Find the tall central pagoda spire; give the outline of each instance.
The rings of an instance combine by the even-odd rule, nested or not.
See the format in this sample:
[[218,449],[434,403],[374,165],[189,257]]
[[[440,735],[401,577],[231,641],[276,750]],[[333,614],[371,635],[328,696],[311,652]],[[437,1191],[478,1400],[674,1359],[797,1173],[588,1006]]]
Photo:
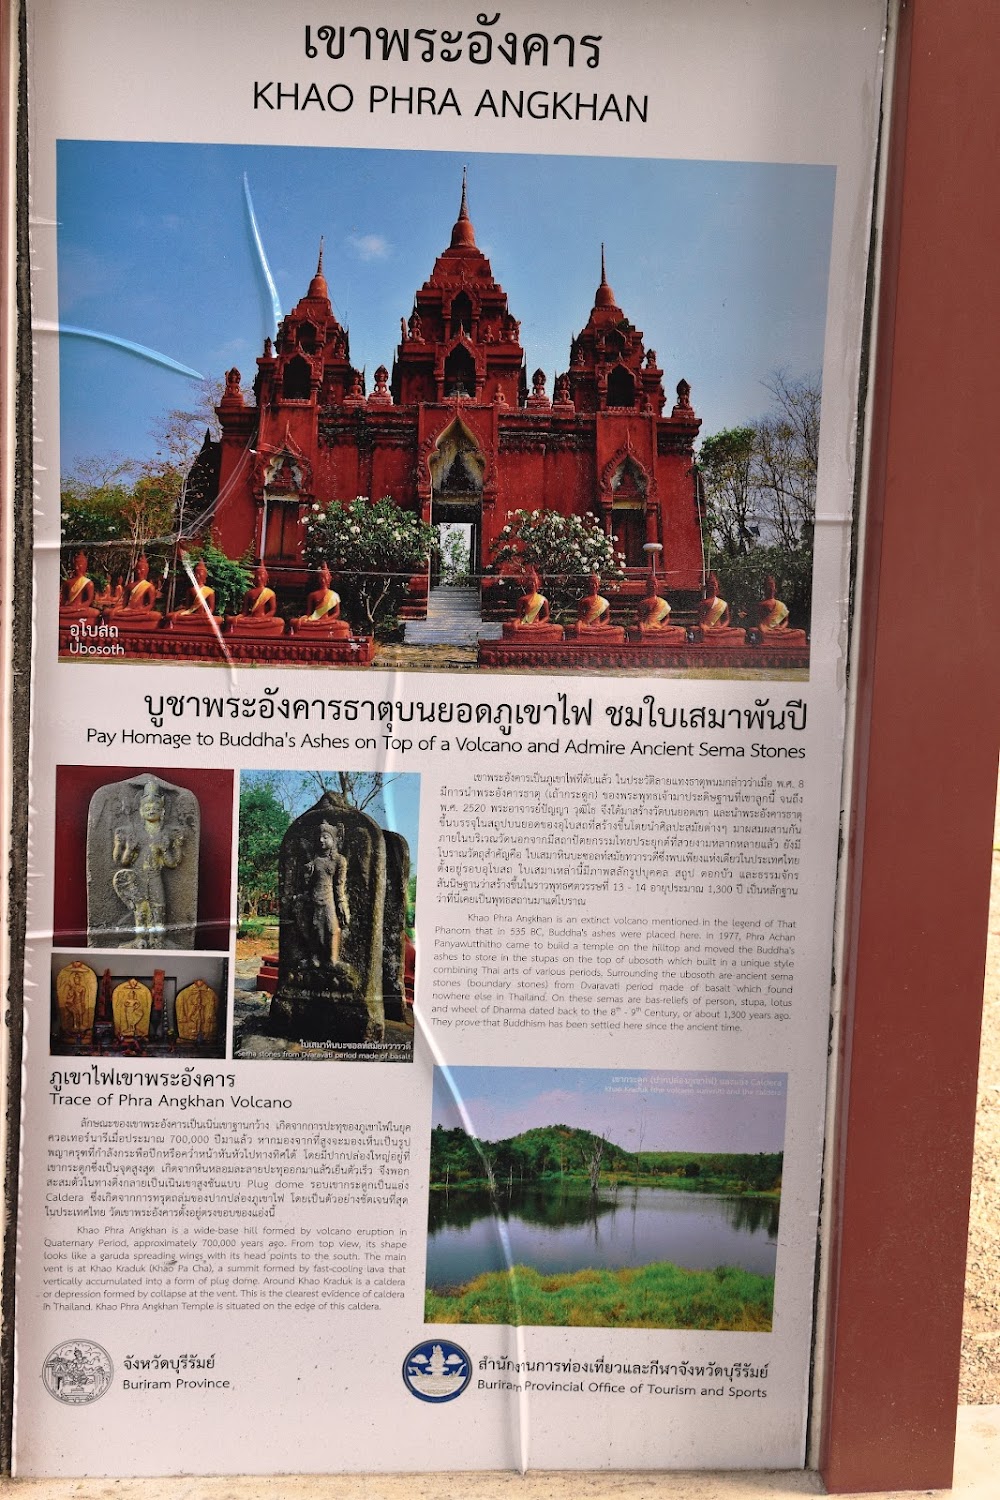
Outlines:
[[461,200],[458,217],[452,229],[450,249],[477,249],[474,228],[469,215],[467,197],[467,179],[466,168],[463,169]]

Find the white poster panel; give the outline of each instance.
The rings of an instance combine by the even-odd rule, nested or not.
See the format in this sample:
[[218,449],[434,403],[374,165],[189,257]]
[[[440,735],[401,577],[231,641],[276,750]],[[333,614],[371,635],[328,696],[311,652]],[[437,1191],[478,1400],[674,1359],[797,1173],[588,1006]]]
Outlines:
[[37,458],[35,704],[15,1423],[16,1472],[27,1475],[795,1466],[804,1462],[825,1083],[859,382],[884,28],[882,4],[727,0],[478,11],[447,0],[421,20],[398,0],[328,18],[303,7],[38,3],[29,7]]

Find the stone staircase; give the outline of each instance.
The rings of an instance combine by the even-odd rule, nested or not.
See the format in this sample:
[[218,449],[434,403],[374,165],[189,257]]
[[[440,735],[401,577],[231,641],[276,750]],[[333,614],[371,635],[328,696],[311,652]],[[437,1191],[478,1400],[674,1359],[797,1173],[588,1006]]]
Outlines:
[[476,587],[460,587],[444,585],[434,589],[429,593],[426,619],[407,620],[405,626],[405,645],[475,645],[479,639],[499,639],[501,632],[500,624],[484,624],[481,613],[480,590]]

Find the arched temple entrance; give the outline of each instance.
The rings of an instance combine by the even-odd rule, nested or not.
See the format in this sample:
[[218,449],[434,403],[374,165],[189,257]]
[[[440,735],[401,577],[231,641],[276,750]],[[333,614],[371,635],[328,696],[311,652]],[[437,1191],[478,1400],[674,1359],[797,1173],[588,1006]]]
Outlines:
[[639,465],[629,456],[624,460],[611,479],[612,502],[611,517],[611,533],[619,538],[618,548],[624,554],[626,567],[637,568],[645,565],[643,546],[648,539],[646,518],[647,500],[647,478]]
[[[478,588],[481,571],[481,513],[485,459],[474,436],[460,419],[456,418],[441,435],[429,460],[432,496],[431,521],[438,529],[443,540],[459,531],[467,538],[469,559],[467,587]],[[440,563],[432,566],[430,582],[432,589],[439,584],[441,577]]]

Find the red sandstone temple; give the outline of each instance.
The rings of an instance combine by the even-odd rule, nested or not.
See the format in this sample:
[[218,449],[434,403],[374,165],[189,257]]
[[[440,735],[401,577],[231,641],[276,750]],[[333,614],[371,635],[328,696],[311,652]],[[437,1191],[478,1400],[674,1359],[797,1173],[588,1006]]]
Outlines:
[[[630,577],[621,594],[641,596],[647,565],[643,544],[661,543],[659,569],[664,585],[683,606],[700,598],[703,570],[692,447],[700,426],[683,379],[669,415],[657,356],[618,305],[604,270],[587,323],[571,343],[568,369],[557,377],[550,398],[541,370],[528,383],[518,323],[476,240],[463,183],[461,205],[448,248],[441,253],[402,327],[391,374],[380,365],[370,392],[351,363],[348,334],[333,313],[321,258],[306,294],[281,323],[276,340],[266,339],[254,385],[255,405],[246,404],[237,371],[230,371],[220,407],[221,441],[205,445],[197,467],[212,486],[214,540],[232,558],[250,551],[264,560],[286,602],[310,587],[302,559],[304,515],[312,504],[387,496],[427,522],[471,525],[473,569],[483,571],[508,512],[521,507],[596,516],[624,553]],[[408,616],[425,613],[428,579],[411,581]]]

